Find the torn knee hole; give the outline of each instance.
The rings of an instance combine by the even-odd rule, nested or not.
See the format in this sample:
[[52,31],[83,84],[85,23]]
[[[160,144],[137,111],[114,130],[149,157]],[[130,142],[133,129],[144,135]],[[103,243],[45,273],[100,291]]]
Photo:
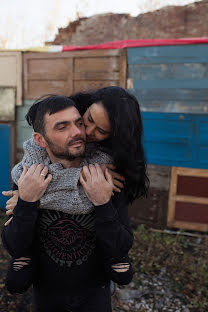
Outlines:
[[30,264],[30,260],[32,259],[23,257],[21,258],[15,259],[13,263],[13,268],[16,272],[17,271]]
[[127,263],[117,263],[119,264],[115,264],[110,267],[114,270],[112,271],[115,271],[119,273],[126,272],[130,269],[130,265]]

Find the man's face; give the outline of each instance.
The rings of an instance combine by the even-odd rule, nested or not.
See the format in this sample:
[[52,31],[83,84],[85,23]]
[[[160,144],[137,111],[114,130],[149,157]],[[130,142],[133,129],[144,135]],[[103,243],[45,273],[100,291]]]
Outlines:
[[51,115],[46,114],[44,119],[45,129],[45,133],[44,138],[48,146],[47,146],[50,151],[55,157],[72,161],[76,158],[84,156],[85,149],[85,145],[86,137],[84,124],[81,116],[76,108],[73,106],[63,110]]

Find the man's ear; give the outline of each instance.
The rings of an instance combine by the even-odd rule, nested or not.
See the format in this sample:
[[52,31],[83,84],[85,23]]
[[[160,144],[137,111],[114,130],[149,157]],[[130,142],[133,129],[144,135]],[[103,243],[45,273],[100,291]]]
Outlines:
[[36,143],[40,146],[44,148],[46,148],[48,145],[42,134],[38,133],[39,132],[34,132],[33,136]]

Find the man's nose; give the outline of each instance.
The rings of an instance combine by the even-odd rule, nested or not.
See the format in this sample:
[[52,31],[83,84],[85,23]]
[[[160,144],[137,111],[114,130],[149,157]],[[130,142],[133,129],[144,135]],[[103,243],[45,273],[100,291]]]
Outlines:
[[72,129],[71,130],[71,137],[75,137],[80,136],[81,132],[81,129],[75,125],[74,125]]

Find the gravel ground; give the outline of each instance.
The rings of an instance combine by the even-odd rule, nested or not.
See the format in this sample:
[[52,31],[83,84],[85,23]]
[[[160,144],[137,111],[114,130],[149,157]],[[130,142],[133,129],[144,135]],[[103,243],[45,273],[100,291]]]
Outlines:
[[[165,269],[161,269],[161,273],[157,276],[145,275],[141,274],[139,277],[135,274],[133,281],[125,288],[117,288],[117,289],[113,297],[114,311],[125,312],[123,311],[140,312],[160,312],[164,311],[173,312],[190,312],[189,308],[190,305],[186,298],[182,295],[174,292],[173,287],[173,282],[169,276]],[[136,285],[139,278],[140,284],[137,288]]]

